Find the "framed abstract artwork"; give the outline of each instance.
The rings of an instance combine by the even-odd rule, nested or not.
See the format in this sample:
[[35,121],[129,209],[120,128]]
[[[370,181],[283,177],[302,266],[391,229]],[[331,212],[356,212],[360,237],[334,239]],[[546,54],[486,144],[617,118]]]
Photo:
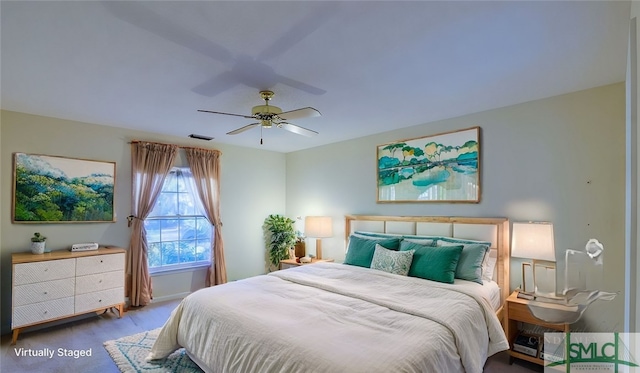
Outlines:
[[480,126],[423,137],[393,142],[377,146],[377,202],[383,203],[392,202],[445,202],[478,203],[480,199]]
[[34,154],[14,153],[13,164],[13,184],[12,217],[13,223],[34,223],[115,222],[114,208],[115,162],[109,162],[89,160]]

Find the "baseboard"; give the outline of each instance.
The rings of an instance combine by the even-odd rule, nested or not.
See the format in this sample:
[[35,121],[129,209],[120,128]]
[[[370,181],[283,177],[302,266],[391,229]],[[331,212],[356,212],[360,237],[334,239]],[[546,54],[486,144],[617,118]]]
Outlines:
[[182,299],[192,293],[190,292],[182,292],[184,293],[179,293],[173,294],[157,297],[154,296],[151,302],[152,303],[157,303],[165,301],[175,300],[178,299]]

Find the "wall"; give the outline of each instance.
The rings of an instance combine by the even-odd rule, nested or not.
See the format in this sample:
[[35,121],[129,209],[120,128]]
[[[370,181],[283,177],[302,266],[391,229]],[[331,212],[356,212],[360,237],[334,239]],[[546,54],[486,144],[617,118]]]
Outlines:
[[[344,214],[489,216],[507,217],[513,221],[552,221],[554,225],[558,267],[563,269],[563,251],[568,248],[581,249],[589,238],[598,238],[605,246],[605,276],[602,289],[621,293],[613,302],[594,302],[583,319],[592,331],[622,330],[624,295],[624,269],[625,167],[625,85],[622,83],[407,128],[316,148],[287,154],[287,212],[288,216],[329,215],[334,217],[334,238],[323,239],[323,254],[339,261],[344,260]],[[477,204],[420,203],[376,204],[376,145],[471,127],[481,126],[481,202]],[[520,284],[520,261],[513,259],[511,269],[511,289]],[[313,242],[307,242],[308,250],[313,252]]]
[[640,68],[640,49],[638,45],[640,38],[640,1],[633,1],[631,7],[628,60],[626,85],[627,91],[627,129],[626,134],[627,138],[626,203],[627,208],[626,215],[626,247],[625,270],[627,274],[625,289],[627,293],[635,295],[625,303],[625,331],[637,332],[640,325],[640,316],[638,312],[640,308],[640,288],[638,284],[637,270],[640,266],[640,257],[638,253],[638,242],[640,235],[640,220],[638,216],[638,197],[640,193],[640,174],[637,169],[640,164],[640,152],[638,152],[638,144],[640,140],[640,133],[638,129],[638,109],[640,105],[640,97],[639,93],[640,79],[638,75]]
[[[272,213],[285,213],[285,154],[219,144],[162,135],[6,111],[2,111],[0,119],[2,134],[0,145],[0,202],[3,207],[0,211],[1,324],[3,334],[10,330],[11,302],[11,253],[29,251],[29,239],[36,230],[48,237],[47,245],[53,249],[63,249],[75,242],[91,241],[128,247],[129,233],[125,217],[130,213],[131,189],[130,146],[128,142],[133,139],[172,143],[180,145],[214,148],[222,151],[221,166],[221,210],[228,276],[230,281],[265,273],[265,247],[261,228],[264,218]],[[10,207],[12,195],[12,156],[14,152],[54,155],[116,162],[116,199],[115,204],[117,219],[116,223],[66,224],[12,224]],[[167,275],[155,275],[153,279],[154,297],[164,299],[185,294],[204,285],[205,269],[193,271],[184,271]],[[181,153],[176,165],[186,165],[185,157]]]

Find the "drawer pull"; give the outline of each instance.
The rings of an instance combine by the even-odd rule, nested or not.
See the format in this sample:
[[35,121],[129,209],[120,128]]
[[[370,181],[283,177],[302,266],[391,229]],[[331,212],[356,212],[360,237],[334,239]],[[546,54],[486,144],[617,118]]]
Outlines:
[[45,295],[49,293],[47,292],[46,290],[44,293]]
[[103,263],[103,260],[100,260],[100,263]]
[[101,298],[99,301],[100,302],[102,302]]

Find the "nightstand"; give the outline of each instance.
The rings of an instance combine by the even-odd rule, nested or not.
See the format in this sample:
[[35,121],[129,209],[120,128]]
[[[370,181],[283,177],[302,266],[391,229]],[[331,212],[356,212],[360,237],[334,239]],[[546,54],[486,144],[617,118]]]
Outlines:
[[519,331],[517,323],[521,322],[545,328],[556,331],[567,333],[569,332],[569,324],[555,324],[547,323],[533,316],[528,307],[530,300],[522,299],[517,297],[518,292],[514,291],[506,300],[505,328],[505,332],[510,344],[509,354],[511,363],[513,358],[523,359],[543,366],[545,361],[537,357],[533,357],[513,350],[513,341]]
[[317,259],[313,258],[311,263],[299,263],[294,259],[289,259],[281,260],[279,265],[279,269],[281,270],[290,268],[303,265],[312,264],[323,262],[332,262],[335,260],[331,259]]

